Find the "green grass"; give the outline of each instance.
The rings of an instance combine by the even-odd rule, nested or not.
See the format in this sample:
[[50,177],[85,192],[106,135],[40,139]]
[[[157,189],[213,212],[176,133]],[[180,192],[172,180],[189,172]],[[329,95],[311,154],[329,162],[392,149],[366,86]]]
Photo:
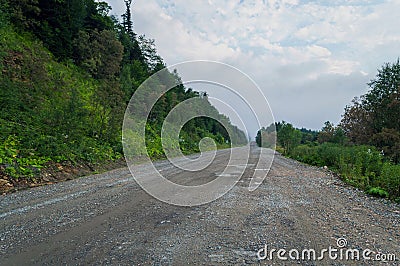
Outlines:
[[344,181],[354,186],[362,189],[373,195],[389,198],[395,200],[400,197],[400,165],[394,165],[387,161],[376,148],[368,146],[346,146],[330,143],[324,143],[320,145],[315,144],[311,145],[301,145],[293,149],[289,157],[308,164],[321,167],[326,166],[330,169],[341,175]]

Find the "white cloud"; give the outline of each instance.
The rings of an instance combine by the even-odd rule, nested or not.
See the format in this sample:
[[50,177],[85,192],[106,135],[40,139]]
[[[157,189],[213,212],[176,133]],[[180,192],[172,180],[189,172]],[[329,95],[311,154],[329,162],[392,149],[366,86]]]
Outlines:
[[[154,0],[135,0],[132,7],[135,30],[139,33],[155,39],[158,51],[168,64],[174,64],[185,60],[206,59],[220,61],[231,64],[245,72],[256,81],[269,98],[277,119],[284,119],[292,122],[299,126],[306,125],[313,128],[320,128],[325,120],[340,120],[340,112],[346,104],[350,103],[352,97],[364,93],[366,89],[365,83],[375,75],[375,71],[385,62],[396,60],[399,56],[400,30],[398,26],[398,12],[400,8],[400,0],[378,0],[346,0],[321,1],[291,0],[238,1],[222,0],[218,1]],[[123,0],[106,0],[115,7],[118,13],[123,13]],[[331,100],[326,102],[327,94]]]

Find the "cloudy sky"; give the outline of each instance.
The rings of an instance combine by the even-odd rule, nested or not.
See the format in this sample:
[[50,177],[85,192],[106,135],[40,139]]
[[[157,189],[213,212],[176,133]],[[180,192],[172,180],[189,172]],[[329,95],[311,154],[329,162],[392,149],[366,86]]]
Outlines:
[[[350,103],[354,96],[359,96],[367,91],[366,83],[376,75],[377,70],[384,62],[394,62],[400,55],[400,31],[398,17],[400,9],[400,0],[266,0],[260,1],[234,0],[133,0],[132,10],[135,31],[155,40],[158,51],[168,65],[174,64],[189,60],[212,60],[227,63],[243,71],[255,81],[267,97],[276,120],[288,121],[299,127],[320,129],[325,121],[339,122],[345,106]],[[119,15],[124,12],[124,0],[106,0],[113,8],[111,14]]]

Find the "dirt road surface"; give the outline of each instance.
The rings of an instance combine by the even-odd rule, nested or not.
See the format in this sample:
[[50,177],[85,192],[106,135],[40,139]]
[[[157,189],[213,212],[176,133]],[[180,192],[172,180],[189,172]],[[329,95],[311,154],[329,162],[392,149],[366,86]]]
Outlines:
[[[384,200],[370,197],[359,191],[346,185],[333,175],[324,170],[304,165],[276,154],[270,172],[259,188],[252,192],[248,191],[249,180],[254,174],[255,162],[258,158],[259,148],[252,147],[249,163],[242,178],[231,191],[213,202],[195,207],[180,207],[163,203],[149,195],[137,184],[127,168],[119,169],[109,172],[49,186],[40,187],[0,197],[0,265],[230,265],[400,265],[400,205]],[[213,163],[203,171],[190,173],[171,167],[167,161],[156,162],[157,169],[174,182],[191,185],[207,182],[213,179],[223,170],[229,156],[229,150],[220,150]],[[145,171],[148,164],[136,166]],[[376,260],[383,258],[389,261],[384,263]]]

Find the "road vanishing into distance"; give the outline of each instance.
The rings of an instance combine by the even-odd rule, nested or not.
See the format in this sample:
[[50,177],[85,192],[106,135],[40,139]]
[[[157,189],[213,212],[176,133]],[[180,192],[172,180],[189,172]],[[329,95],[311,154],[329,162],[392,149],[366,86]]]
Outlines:
[[[346,185],[334,175],[323,169],[307,166],[276,154],[269,174],[256,190],[250,192],[248,187],[256,168],[256,161],[267,158],[259,158],[260,148],[252,146],[248,164],[239,182],[225,195],[210,203],[192,207],[181,207],[164,203],[146,193],[136,182],[127,167],[105,173],[47,186],[39,187],[7,195],[0,196],[0,265],[252,265],[400,265],[400,208],[398,204],[367,196],[362,192]],[[221,175],[228,162],[230,153],[241,153],[241,148],[218,150],[214,161],[202,171],[190,172],[173,167],[168,161],[155,162],[156,168],[171,181],[189,186],[206,183]],[[150,164],[135,165],[140,170],[146,172]],[[272,156],[274,152],[268,149],[268,156]],[[226,174],[226,178],[234,178]]]

